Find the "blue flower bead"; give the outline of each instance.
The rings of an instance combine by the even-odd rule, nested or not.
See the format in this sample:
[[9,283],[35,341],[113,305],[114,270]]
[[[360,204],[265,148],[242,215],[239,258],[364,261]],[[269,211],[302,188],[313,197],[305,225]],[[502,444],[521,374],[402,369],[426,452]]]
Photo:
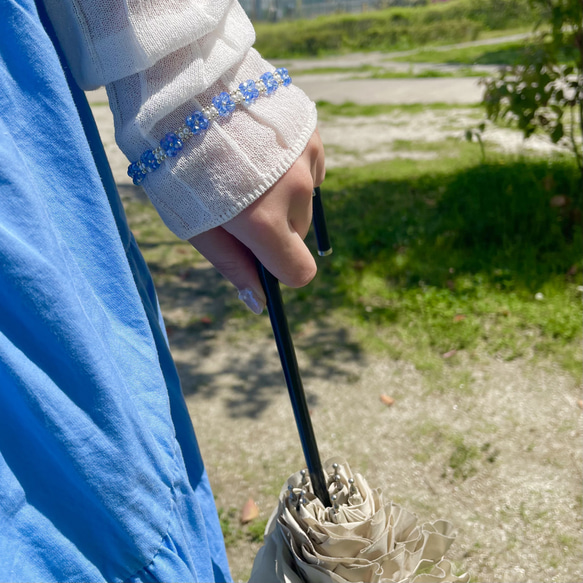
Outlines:
[[276,69],[276,73],[278,73],[283,83],[283,85],[287,87],[291,84],[292,80],[286,68],[283,67],[281,68]]
[[271,72],[266,72],[259,77],[263,82],[266,88],[267,95],[269,95],[275,92],[279,86],[277,81],[274,76]]
[[160,142],[160,146],[167,156],[173,157],[177,155],[179,151],[183,149],[183,144],[180,138],[174,133],[168,133]]
[[239,85],[239,89],[244,98],[246,104],[249,105],[259,97],[259,91],[256,86],[255,82],[252,80],[247,80]]
[[156,170],[160,166],[160,162],[156,158],[152,150],[147,150],[141,155],[140,159],[146,168],[147,172],[152,172]]
[[195,111],[192,115],[188,116],[185,121],[187,126],[190,128],[193,134],[197,134],[209,128],[209,121],[204,115],[201,111]]
[[224,117],[230,114],[236,107],[235,103],[227,92],[221,92],[218,96],[212,99],[212,104],[217,110],[220,116]]
[[128,175],[132,180],[135,185],[138,185],[142,183],[145,177],[142,171],[140,166],[137,162],[133,162],[128,168]]

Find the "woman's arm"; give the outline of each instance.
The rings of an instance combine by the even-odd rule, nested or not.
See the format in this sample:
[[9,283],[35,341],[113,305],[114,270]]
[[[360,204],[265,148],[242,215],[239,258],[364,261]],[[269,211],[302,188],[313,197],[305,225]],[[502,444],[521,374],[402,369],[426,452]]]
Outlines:
[[[155,172],[148,173],[141,183],[167,226],[181,238],[190,240],[239,290],[252,289],[263,300],[252,257],[256,256],[283,282],[294,287],[306,284],[315,274],[315,263],[303,243],[311,215],[311,191],[324,177],[323,148],[316,134],[316,106],[293,84],[261,97],[246,108],[238,107],[230,116],[213,121],[206,131],[186,141],[179,156],[167,158]],[[187,115],[211,105],[212,98],[223,91],[232,92],[246,79],[257,80],[263,72],[274,70],[252,47],[254,31],[246,15],[236,0],[125,0],[44,0],[78,82],[85,90],[105,83],[114,117],[117,142],[130,161],[138,160],[143,152],[155,149],[166,134],[182,126]]]

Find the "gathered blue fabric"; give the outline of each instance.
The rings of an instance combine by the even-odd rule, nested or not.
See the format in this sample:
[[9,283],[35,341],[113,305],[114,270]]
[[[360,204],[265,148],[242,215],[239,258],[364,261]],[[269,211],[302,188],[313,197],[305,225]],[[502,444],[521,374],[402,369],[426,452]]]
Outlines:
[[154,289],[148,270],[129,230],[115,189],[104,187],[55,49],[31,0],[0,0],[0,263],[0,525],[0,581],[22,582],[109,581],[231,581],[214,501],[161,323]]

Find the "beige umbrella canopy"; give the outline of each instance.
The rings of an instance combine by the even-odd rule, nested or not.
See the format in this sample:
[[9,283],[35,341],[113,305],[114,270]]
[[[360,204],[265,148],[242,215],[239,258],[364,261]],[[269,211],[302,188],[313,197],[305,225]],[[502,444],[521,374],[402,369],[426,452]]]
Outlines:
[[[308,469],[291,475],[280,493],[279,502],[266,527],[265,542],[254,562],[250,583],[457,583],[468,583],[469,575],[454,576],[451,566],[444,556],[454,539],[452,525],[442,520],[418,525],[416,516],[390,501],[384,501],[381,490],[370,488],[361,474],[353,474],[348,464],[341,458],[333,458],[324,464],[321,463],[277,279],[258,263],[258,271],[267,299],[267,305]],[[331,249],[326,230],[319,188],[314,191],[314,222],[320,255],[328,255]]]
[[353,474],[348,464],[341,458],[332,458],[324,464],[328,477],[327,487],[334,505],[327,509],[314,494],[306,471],[298,472],[289,477],[280,494],[278,505],[267,524],[264,545],[257,554],[249,583],[356,583],[360,582],[381,583],[467,583],[470,578],[468,573],[458,576],[451,573],[451,564],[443,557],[455,538],[452,525],[443,520],[418,525],[416,516],[398,505],[384,499],[380,489],[371,489],[361,474]]

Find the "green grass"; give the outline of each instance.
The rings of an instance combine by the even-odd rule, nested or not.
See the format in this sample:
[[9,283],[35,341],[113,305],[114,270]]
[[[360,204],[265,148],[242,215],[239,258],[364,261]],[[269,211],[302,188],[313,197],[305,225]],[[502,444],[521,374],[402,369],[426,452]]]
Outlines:
[[316,67],[305,69],[297,70],[295,75],[310,75],[337,74],[345,74],[356,73],[371,74],[381,72],[386,70],[382,67],[375,66],[373,65],[364,64],[359,66],[345,67],[328,66],[326,67]]
[[232,507],[227,510],[219,506],[218,511],[220,527],[227,547],[231,547],[236,545],[242,541],[247,541],[259,543],[263,542],[264,537],[264,533],[268,519],[254,520],[244,525],[241,524],[238,517],[239,511]]
[[523,41],[516,42],[507,42],[494,45],[466,47],[457,49],[441,50],[424,49],[412,55],[392,58],[391,61],[404,62],[421,63],[458,64],[469,65],[513,65],[524,62],[528,49],[528,45]]
[[532,12],[526,0],[452,0],[446,3],[432,4],[425,7],[407,8],[397,7],[379,11],[359,14],[338,14],[319,17],[312,20],[303,20],[270,24],[256,23],[257,42],[256,47],[266,58],[279,58],[309,56],[356,51],[379,51],[407,50],[430,45],[441,45],[478,39],[480,35],[534,24],[536,17]]
[[474,445],[468,445],[464,440],[463,436],[459,436],[456,440],[448,462],[448,467],[452,472],[454,480],[464,480],[474,475],[477,471],[476,462],[480,457],[480,451],[478,447]]
[[362,79],[401,79],[424,78],[448,78],[471,77],[482,77],[488,74],[481,71],[476,71],[468,67],[461,67],[454,70],[449,70],[425,69],[415,72],[411,70],[407,71],[397,71],[369,65],[363,65],[359,67],[327,67],[307,69],[298,71],[295,76],[302,75],[348,74],[355,73],[358,75],[353,78]]
[[[525,40],[521,41],[504,42],[493,45],[464,47],[444,50],[427,48],[406,56],[398,56],[386,60],[394,62],[423,63],[462,65],[472,66],[479,65],[490,65],[511,66],[529,62],[529,53],[538,49],[537,45]],[[563,63],[568,62],[567,55],[563,55],[558,58]]]
[[426,104],[422,103],[410,104],[380,104],[364,105],[351,102],[345,102],[341,104],[335,104],[325,101],[317,101],[318,114],[321,119],[329,119],[335,117],[354,117],[367,116],[371,117],[375,116],[398,113],[406,113],[412,115],[420,113],[429,110],[441,110],[445,111],[450,110],[470,109],[483,110],[482,104],[464,104],[463,107],[453,105],[446,103],[430,103]]
[[487,73],[480,71],[475,71],[468,67],[464,67],[454,70],[448,70],[450,71],[431,69],[427,69],[416,72],[408,71],[401,71],[403,72],[384,70],[370,73],[367,78],[374,79],[409,79],[432,78],[451,78],[474,77],[483,77],[487,76]]
[[[489,354],[508,360],[520,357],[551,359],[578,376],[581,369],[581,295],[576,286],[581,283],[581,208],[579,175],[573,162],[559,159],[554,161],[500,157],[480,165],[478,152],[461,151],[460,156],[427,161],[402,160],[358,168],[329,171],[324,191],[335,253],[322,267],[312,290],[286,293],[299,316],[336,310],[351,320],[364,346],[411,362],[429,375],[436,375],[459,360],[459,354]],[[556,192],[566,193],[570,200],[566,208],[552,208],[549,201]],[[310,296],[309,308],[301,303]]]
[[[551,362],[579,378],[581,369],[581,283],[582,213],[580,175],[571,159],[524,159],[488,153],[488,163],[482,164],[476,144],[464,144],[433,160],[398,160],[361,167],[329,170],[323,191],[335,254],[319,261],[320,273],[310,285],[298,290],[283,289],[291,326],[297,331],[306,323],[332,318],[352,327],[358,340],[358,351],[379,351],[391,358],[410,362],[431,379],[431,390],[472,393],[471,362],[486,355],[508,360],[519,358]],[[160,290],[164,304],[189,303],[193,293],[204,294],[204,289],[193,288],[198,277],[193,267],[201,260],[188,246],[174,239],[146,205],[133,200],[127,204],[128,215]],[[227,298],[212,316],[212,324],[201,323],[198,315],[184,324],[185,330],[199,335],[223,326],[224,321],[237,317],[241,326],[253,327],[258,320],[247,318],[227,283],[215,295]],[[558,194],[568,197],[564,207],[551,206],[551,198]]]

